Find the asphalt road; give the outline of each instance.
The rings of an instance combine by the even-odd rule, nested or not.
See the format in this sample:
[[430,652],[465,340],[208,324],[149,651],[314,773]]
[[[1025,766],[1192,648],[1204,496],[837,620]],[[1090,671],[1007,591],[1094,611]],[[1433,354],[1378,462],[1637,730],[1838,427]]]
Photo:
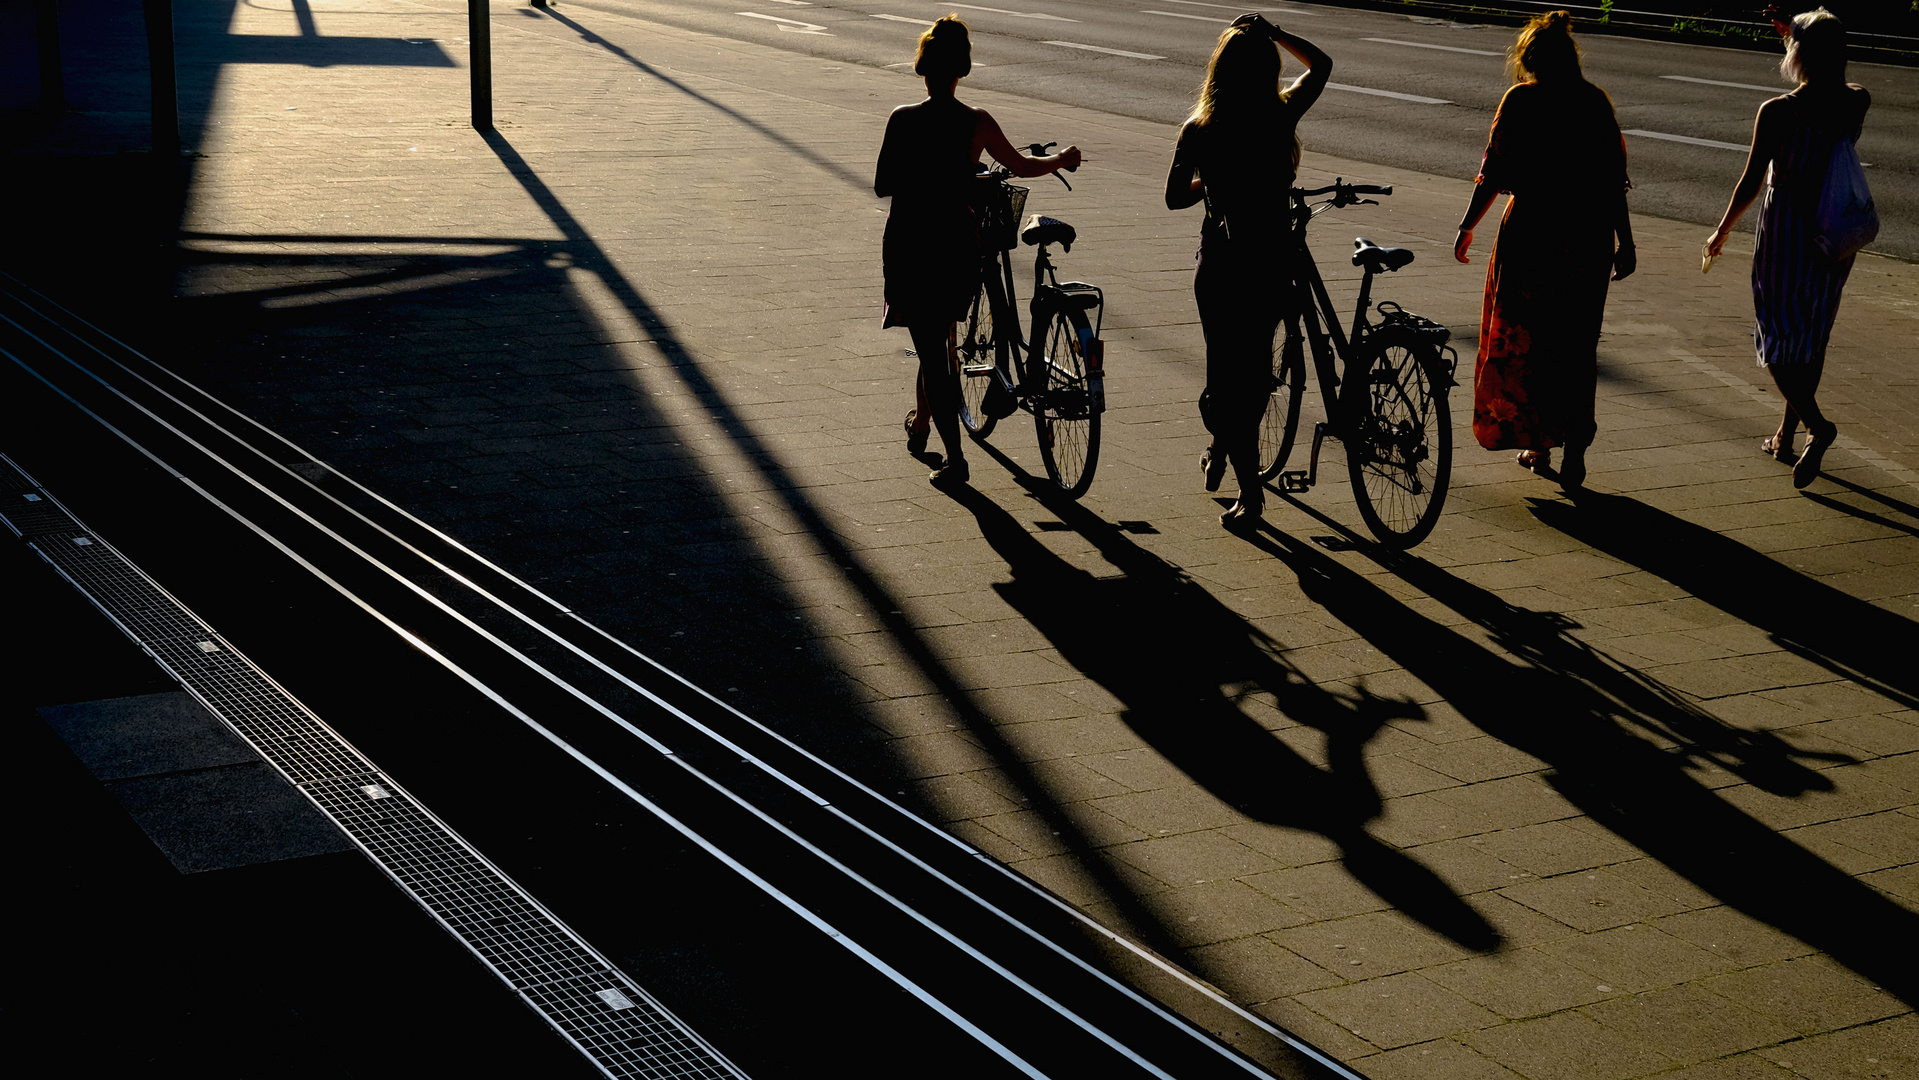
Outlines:
[[[905,0],[567,0],[567,9],[619,11],[732,39],[751,40],[840,62],[907,69],[916,37],[933,18],[955,11],[973,28],[976,68],[967,85],[1171,123],[1186,115],[1216,36],[1243,6],[1190,0],[1000,0],[1014,7]],[[1503,52],[1513,29],[1307,4],[1260,8],[1278,23],[1316,42],[1335,58],[1334,83],[1300,128],[1306,150],[1465,179],[1474,175],[1494,111],[1506,86]],[[1581,37],[1587,76],[1610,92],[1628,139],[1636,212],[1700,223],[1703,233],[1716,221],[1742,165],[1757,105],[1783,89],[1772,54],[1590,34]],[[1919,70],[1854,63],[1848,75],[1874,93],[1874,105],[1859,145],[1880,211],[1883,231],[1871,250],[1908,259],[1919,258]],[[1097,168],[1098,146],[1086,146],[1089,167]]]

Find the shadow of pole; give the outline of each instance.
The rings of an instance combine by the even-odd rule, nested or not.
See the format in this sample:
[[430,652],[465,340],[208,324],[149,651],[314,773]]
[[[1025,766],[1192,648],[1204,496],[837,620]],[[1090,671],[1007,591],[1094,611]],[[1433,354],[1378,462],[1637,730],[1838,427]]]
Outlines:
[[805,146],[726,105],[720,103],[664,73],[596,34],[578,22],[548,7],[540,7],[539,13],[575,31],[587,43],[598,45],[637,69],[736,122],[800,157],[843,182],[863,192],[871,192],[871,182]]
[[777,455],[735,411],[678,339],[669,323],[658,314],[504,137],[496,131],[484,133],[485,140],[566,239],[578,267],[596,275],[652,337],[674,373],[693,392],[740,451],[768,481],[768,498],[778,498],[818,543],[914,667],[995,762],[995,767],[1022,795],[1025,802],[1069,848],[1147,946],[1162,953],[1177,954],[1178,947],[1053,800],[1044,783],[1026,764],[902,613],[899,604],[814,505],[801,494],[801,483],[780,464]]
[[[1551,765],[1546,781],[1588,816],[1718,899],[1811,944],[1909,1003],[1919,1002],[1919,917],[1749,816],[1687,774],[1689,756],[1708,755],[1781,796],[1832,788],[1830,779],[1791,760],[1804,755],[1771,736],[1732,729],[1695,707],[1674,711],[1675,696],[1635,673],[1631,675],[1565,633],[1564,624],[1512,604],[1417,557],[1383,551],[1307,507],[1300,507],[1350,537],[1356,550],[1484,628],[1522,659],[1516,663],[1417,612],[1357,573],[1270,525],[1249,540],[1298,572],[1301,587],[1332,614],[1443,696],[1481,730]],[[1629,730],[1630,725],[1681,739],[1672,753]]]

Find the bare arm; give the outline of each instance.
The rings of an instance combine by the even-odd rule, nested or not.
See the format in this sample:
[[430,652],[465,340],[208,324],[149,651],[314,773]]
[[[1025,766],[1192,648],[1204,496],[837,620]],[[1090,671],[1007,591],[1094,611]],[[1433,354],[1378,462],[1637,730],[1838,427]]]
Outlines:
[[1498,194],[1497,188],[1485,183],[1476,183],[1466,212],[1459,226],[1454,249],[1455,259],[1462,263],[1470,263],[1467,253],[1470,248],[1475,229]]
[[1746,164],[1720,222],[1706,242],[1707,250],[1713,255],[1719,255],[1729,233],[1757,197],[1764,181],[1767,169],[1776,151],[1780,136],[1779,98],[1761,105],[1756,118],[1752,143]]
[[1632,233],[1630,215],[1624,191],[1622,189],[1616,213],[1615,232],[1617,246],[1614,258],[1612,280],[1622,280],[1636,271],[1636,248]]
[[1011,144],[994,118],[984,110],[975,110],[979,117],[975,135],[975,157],[982,148],[1015,175],[1025,178],[1044,176],[1062,169],[1075,170],[1082,161],[1081,151],[1073,144],[1055,154],[1037,157],[1026,154]]
[[876,196],[885,197],[893,195],[897,187],[896,180],[898,150],[895,141],[895,130],[901,122],[902,110],[896,109],[890,116],[877,163],[874,189]]
[[1288,100],[1298,112],[1303,113],[1317,100],[1329,80],[1333,65],[1331,57],[1308,40],[1283,30],[1273,25],[1270,31],[1275,42],[1306,65],[1307,70],[1298,77],[1288,89]]
[[1186,158],[1186,141],[1188,133],[1192,129],[1190,124],[1182,128],[1166,181],[1165,202],[1169,210],[1183,210],[1201,201],[1204,194],[1203,184],[1194,165]]

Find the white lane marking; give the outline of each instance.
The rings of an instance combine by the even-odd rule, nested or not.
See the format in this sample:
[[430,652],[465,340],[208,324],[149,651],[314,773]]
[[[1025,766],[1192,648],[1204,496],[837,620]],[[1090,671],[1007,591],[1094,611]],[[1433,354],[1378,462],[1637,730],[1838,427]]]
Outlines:
[[1056,40],[1044,42],[1045,44],[1119,56],[1144,60],[1156,60],[1165,59],[1164,56],[1127,51],[1080,43]]
[[[1167,3],[1241,12],[1246,10],[1245,4],[1224,4],[1200,2],[1200,0],[1161,0]],[[1328,13],[1282,8],[1265,7],[1256,10],[1287,16],[1299,16],[1322,17]]]
[[1745,151],[1749,149],[1748,144],[1726,142],[1637,129],[1627,129],[1623,134],[1673,142],[1738,151]]
[[735,15],[765,20],[776,23],[782,32],[793,32],[829,36],[833,36],[822,26],[814,24],[751,12],[739,12]]
[[1775,95],[1783,94],[1787,91],[1779,86],[1767,86],[1675,75],[1663,75],[1661,79],[1708,85],[1752,90]]
[[1424,104],[1453,104],[1450,100],[1429,97],[1329,82],[1325,85],[1331,89],[1389,98]]
[[1365,41],[1476,55],[1491,56],[1504,56],[1505,52],[1475,49],[1402,40],[1372,37],[1360,39]]
[[1230,24],[1233,20],[1224,18],[1220,18],[1184,13],[1149,10],[1142,10],[1140,13],[1222,24]]
[[997,8],[966,4],[944,4],[947,7],[1009,15],[1015,17],[1041,20],[1070,22],[1077,23],[1077,20],[1039,12],[1021,12]]
[[920,18],[899,16],[890,14],[875,14],[869,16],[878,19],[900,22],[923,26],[930,26],[927,20]]
[[773,1],[794,6],[812,6],[809,0],[775,0]]

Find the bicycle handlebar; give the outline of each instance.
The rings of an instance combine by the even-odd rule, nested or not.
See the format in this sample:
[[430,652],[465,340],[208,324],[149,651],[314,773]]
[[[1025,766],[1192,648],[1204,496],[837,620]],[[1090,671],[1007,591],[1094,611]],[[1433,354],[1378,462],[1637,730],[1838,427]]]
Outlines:
[[1363,201],[1357,196],[1366,195],[1391,195],[1394,189],[1389,185],[1384,186],[1365,184],[1345,184],[1342,179],[1336,179],[1335,184],[1315,189],[1293,188],[1290,193],[1293,199],[1300,201],[1331,193],[1334,197],[1331,205],[1338,206],[1352,205]]

